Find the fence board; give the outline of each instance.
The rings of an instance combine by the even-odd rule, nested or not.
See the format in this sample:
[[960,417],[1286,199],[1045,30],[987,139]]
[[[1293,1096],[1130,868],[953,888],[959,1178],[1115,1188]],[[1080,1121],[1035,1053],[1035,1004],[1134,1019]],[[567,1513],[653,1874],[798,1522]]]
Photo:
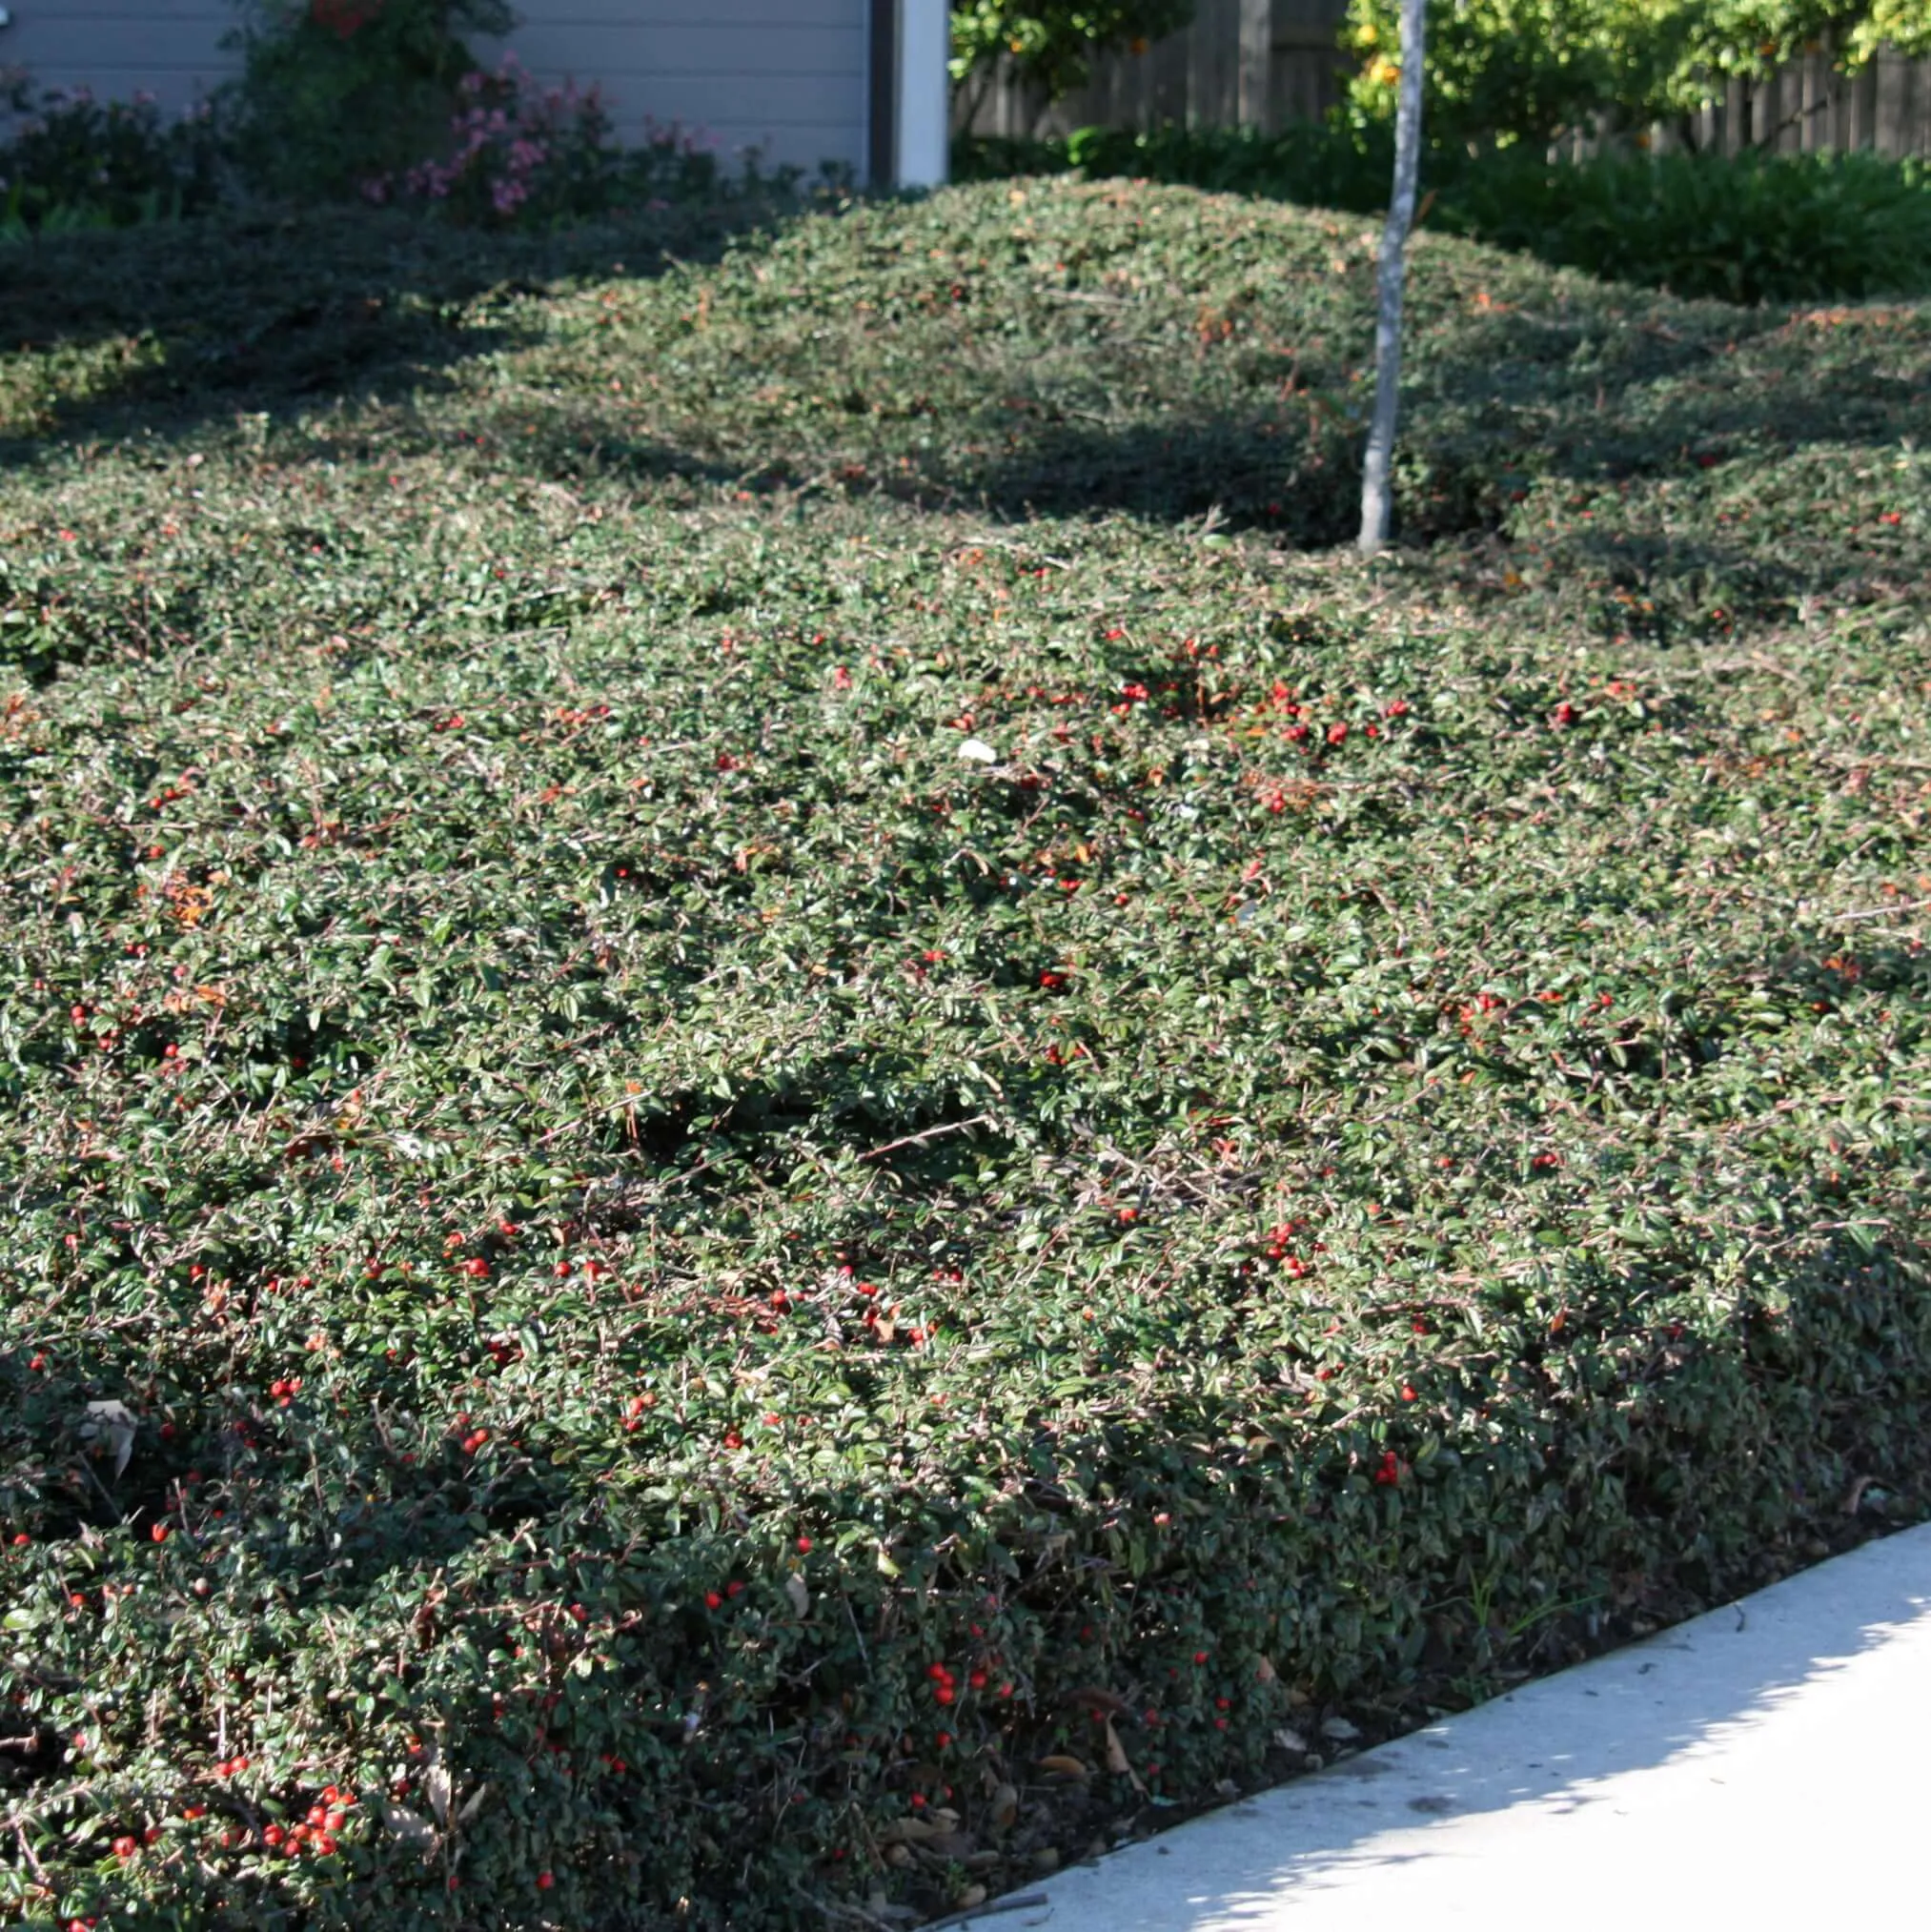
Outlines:
[[1273,8],[1270,0],[1241,0],[1236,23],[1238,31],[1236,102],[1240,124],[1270,130],[1277,125],[1273,88]]
[[1878,59],[1875,147],[1881,154],[1900,155],[1906,152],[1907,132],[1905,120],[1909,76],[1904,64],[1881,53]]

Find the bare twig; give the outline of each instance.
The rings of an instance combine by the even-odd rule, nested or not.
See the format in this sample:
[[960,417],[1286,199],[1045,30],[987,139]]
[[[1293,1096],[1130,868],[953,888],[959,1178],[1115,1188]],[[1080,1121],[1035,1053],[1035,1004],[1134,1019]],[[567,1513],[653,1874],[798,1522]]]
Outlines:
[[849,1902],[828,1901],[797,1887],[797,1896],[804,1902],[830,1918],[853,1922],[876,1928],[881,1932],[889,1932],[888,1922]]
[[905,1136],[868,1150],[857,1158],[865,1161],[876,1159],[885,1154],[906,1147],[926,1142],[949,1134],[966,1130],[976,1126],[989,1124],[990,1116],[983,1113],[960,1122],[946,1123],[924,1131]]
[[1834,925],[1892,916],[1901,913],[1921,910],[1931,906],[1931,899],[1897,905],[1861,909],[1830,916],[1824,923]]

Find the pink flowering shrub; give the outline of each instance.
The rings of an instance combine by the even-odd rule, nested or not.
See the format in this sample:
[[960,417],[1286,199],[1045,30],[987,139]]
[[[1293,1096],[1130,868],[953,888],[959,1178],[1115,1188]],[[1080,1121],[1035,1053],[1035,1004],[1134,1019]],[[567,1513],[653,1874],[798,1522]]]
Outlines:
[[235,112],[239,162],[252,190],[306,203],[352,195],[367,177],[399,172],[439,141],[456,103],[458,78],[478,65],[471,44],[512,32],[517,18],[506,0],[236,0],[240,21],[222,44],[239,56],[239,71],[229,85]]
[[369,176],[362,184],[363,196],[374,203],[427,203],[456,220],[485,225],[564,219],[621,206],[658,208],[716,188],[717,167],[707,136],[646,121],[642,148],[623,150],[614,142],[612,119],[601,90],[567,84],[539,88],[512,52],[493,73],[476,69],[460,77],[448,151],[397,172]]

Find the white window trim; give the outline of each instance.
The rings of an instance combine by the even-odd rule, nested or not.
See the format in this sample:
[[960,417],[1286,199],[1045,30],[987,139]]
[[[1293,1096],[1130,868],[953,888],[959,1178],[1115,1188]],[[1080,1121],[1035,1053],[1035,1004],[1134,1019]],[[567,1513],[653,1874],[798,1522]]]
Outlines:
[[899,188],[934,188],[946,183],[949,168],[949,0],[897,0],[897,66],[894,180]]

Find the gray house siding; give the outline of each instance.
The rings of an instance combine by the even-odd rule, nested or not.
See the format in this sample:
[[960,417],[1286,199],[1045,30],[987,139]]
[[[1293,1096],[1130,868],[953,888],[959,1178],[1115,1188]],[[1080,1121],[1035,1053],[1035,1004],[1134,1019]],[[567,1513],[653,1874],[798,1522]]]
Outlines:
[[866,157],[868,0],[522,0],[523,24],[508,43],[535,74],[600,84],[626,139],[640,136],[646,117],[703,130],[728,153],[754,145],[769,159],[810,167],[832,160],[864,174]]
[[[869,0],[519,0],[522,24],[505,44],[539,80],[600,85],[623,139],[640,138],[647,121],[702,131],[725,156],[753,146],[771,163],[842,163],[863,178],[867,163]],[[5,0],[13,23],[0,31],[0,68],[26,67],[45,85],[90,88],[97,97],[127,99],[145,90],[170,110],[186,109],[234,70],[218,43],[238,18],[229,0]],[[494,59],[503,49],[478,47],[478,55]]]
[[5,0],[12,24],[0,31],[0,70],[24,67],[45,85],[90,88],[98,98],[127,100],[142,91],[152,93],[170,112],[188,108],[228,73],[232,64],[218,44],[237,16],[225,0]]

